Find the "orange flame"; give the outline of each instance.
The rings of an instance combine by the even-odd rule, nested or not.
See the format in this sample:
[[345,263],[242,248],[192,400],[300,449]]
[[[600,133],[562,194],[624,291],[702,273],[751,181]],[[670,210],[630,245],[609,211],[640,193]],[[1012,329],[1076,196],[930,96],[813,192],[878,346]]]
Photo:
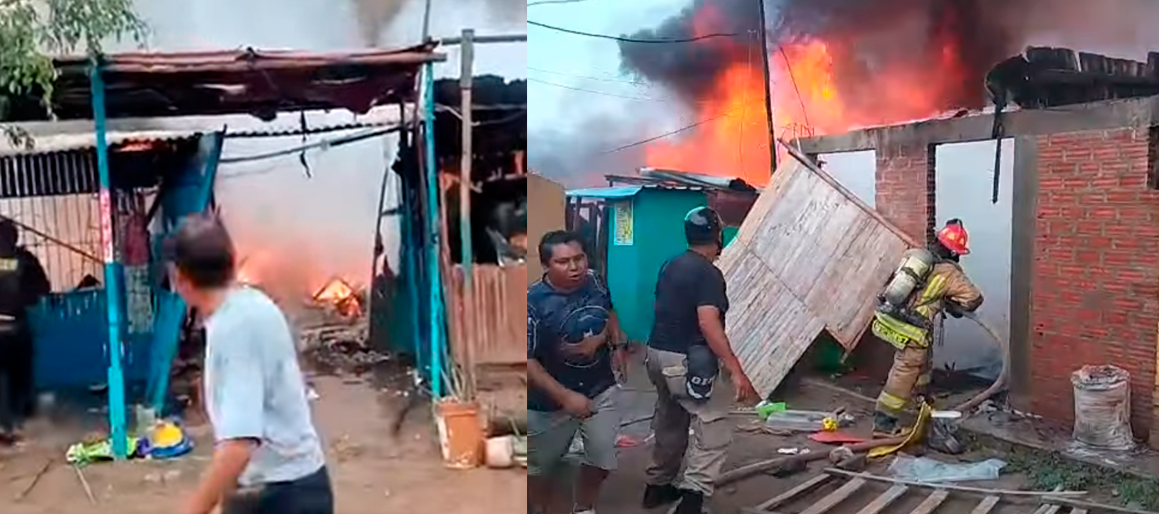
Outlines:
[[[783,45],[769,55],[774,135],[787,141],[795,138],[845,132],[858,127],[902,122],[935,116],[945,109],[940,101],[951,88],[961,88],[957,49],[947,44],[937,49],[937,65],[928,69],[892,69],[864,72],[862,80],[839,82],[835,77],[834,45],[825,41],[813,39]],[[648,166],[741,178],[755,185],[766,184],[771,174],[769,158],[764,83],[758,59],[742,55],[717,81],[712,95],[701,100],[695,109],[698,126],[683,136],[655,143],[645,149]],[[711,25],[712,10],[697,14],[696,32],[707,32],[702,26]]]

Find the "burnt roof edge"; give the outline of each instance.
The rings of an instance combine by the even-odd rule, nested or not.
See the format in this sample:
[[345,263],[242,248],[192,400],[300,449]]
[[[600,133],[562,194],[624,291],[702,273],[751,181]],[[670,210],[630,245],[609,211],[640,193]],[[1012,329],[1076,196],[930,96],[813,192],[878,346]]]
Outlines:
[[[808,154],[836,153],[890,148],[895,147],[971,142],[991,139],[994,122],[993,112],[948,119],[935,119],[905,124],[869,128],[838,134],[797,139],[793,144],[799,144],[802,151]],[[1044,109],[1028,109],[1004,112],[1002,121],[1007,138],[1085,131],[1154,126],[1159,117],[1159,96],[1114,100]]]

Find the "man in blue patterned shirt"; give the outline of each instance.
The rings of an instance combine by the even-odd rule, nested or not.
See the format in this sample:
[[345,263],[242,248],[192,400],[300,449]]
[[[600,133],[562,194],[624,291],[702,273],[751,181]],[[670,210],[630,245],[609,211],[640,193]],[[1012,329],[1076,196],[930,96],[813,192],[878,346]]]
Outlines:
[[581,434],[585,458],[579,476],[574,513],[593,514],[601,483],[616,466],[615,442],[620,422],[615,395],[617,390],[613,362],[619,360],[618,323],[606,285],[589,267],[579,236],[562,230],[545,234],[539,245],[539,255],[546,272],[542,279],[529,287],[527,295],[528,326],[529,492],[529,513],[546,514],[553,503],[551,473],[567,452],[575,435]]

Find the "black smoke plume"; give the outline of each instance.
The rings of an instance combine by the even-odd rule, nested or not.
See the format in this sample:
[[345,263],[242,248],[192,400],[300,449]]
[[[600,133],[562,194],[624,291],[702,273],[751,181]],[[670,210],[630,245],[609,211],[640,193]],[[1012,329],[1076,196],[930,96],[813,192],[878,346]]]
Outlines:
[[664,44],[619,42],[622,70],[650,81],[668,86],[675,93],[688,100],[699,99],[710,93],[713,85],[729,64],[746,57],[748,51],[757,49],[758,12],[757,4],[752,0],[695,0],[678,14],[663,21],[655,28],[646,28],[625,37],[640,40],[670,40],[689,39],[710,34],[736,34],[731,37],[711,37],[691,43]]
[[[938,89],[938,98],[944,108],[979,107],[985,102],[984,77],[993,65],[1020,52],[1028,44],[1099,45],[1078,49],[1092,51],[1137,52],[1142,45],[1159,43],[1146,26],[1159,18],[1159,2],[1138,0],[1105,0],[1095,3],[1066,0],[767,0],[770,59],[780,59],[776,46],[812,39],[824,40],[832,57],[833,80],[847,102],[872,102],[879,92],[872,90],[880,75],[897,69],[926,70]],[[689,6],[656,26],[625,36],[636,39],[686,39],[709,33],[731,33],[739,35],[731,38],[711,38],[685,44],[620,43],[622,70],[665,86],[684,97],[696,99],[712,93],[711,87],[729,67],[750,57],[749,50],[758,40],[751,35],[759,26],[755,0],[693,0]]]
[[[1038,2],[1032,0],[786,0],[767,2],[770,58],[779,59],[775,46],[810,39],[825,41],[834,60],[833,71],[837,86],[855,86],[894,66],[952,69],[959,75],[952,90],[942,92],[946,107],[975,107],[983,101],[983,79],[990,66],[1020,50],[1021,39],[1003,19]],[[627,37],[634,39],[686,39],[709,33],[738,34],[731,38],[711,38],[687,44],[619,43],[624,70],[672,88],[677,94],[698,99],[711,92],[710,87],[732,65],[751,56],[750,51],[759,40],[753,35],[760,28],[755,0],[695,0],[691,5],[652,29],[643,29]],[[946,59],[955,59],[954,66],[946,66]]]

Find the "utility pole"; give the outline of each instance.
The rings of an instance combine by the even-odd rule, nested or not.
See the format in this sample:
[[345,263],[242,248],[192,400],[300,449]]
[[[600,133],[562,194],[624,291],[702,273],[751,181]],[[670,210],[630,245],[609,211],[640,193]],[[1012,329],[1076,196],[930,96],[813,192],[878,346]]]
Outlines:
[[765,0],[757,0],[759,13],[759,35],[761,59],[764,84],[763,88],[765,104],[766,124],[770,157],[770,175],[775,172],[778,166],[777,150],[771,99],[771,80],[770,75],[769,52],[767,41],[767,34]]

